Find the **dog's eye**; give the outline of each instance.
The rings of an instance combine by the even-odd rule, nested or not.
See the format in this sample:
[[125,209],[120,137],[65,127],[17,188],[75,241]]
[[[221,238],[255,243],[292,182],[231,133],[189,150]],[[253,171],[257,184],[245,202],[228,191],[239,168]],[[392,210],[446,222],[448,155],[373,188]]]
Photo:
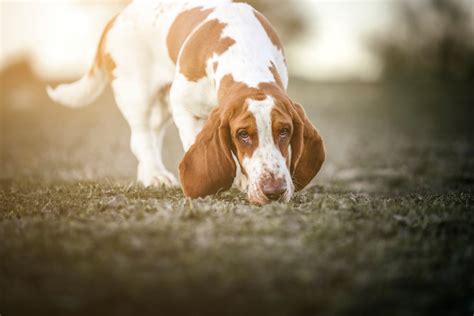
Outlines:
[[238,133],[238,137],[242,140],[246,142],[249,141],[250,136],[248,132],[246,131],[241,131]]
[[282,128],[279,133],[280,137],[284,138],[288,136],[290,132],[288,128]]

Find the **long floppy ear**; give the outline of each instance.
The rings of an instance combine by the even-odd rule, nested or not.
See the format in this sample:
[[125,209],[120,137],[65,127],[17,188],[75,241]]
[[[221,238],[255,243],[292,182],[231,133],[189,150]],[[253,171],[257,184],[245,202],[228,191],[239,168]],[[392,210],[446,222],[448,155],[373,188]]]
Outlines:
[[325,149],[323,140],[316,129],[309,120],[306,115],[302,106],[294,102],[294,107],[295,111],[293,121],[294,127],[294,131],[291,142],[291,162],[290,167],[291,173],[296,190],[301,190],[311,181],[321,168],[325,158]]
[[180,180],[185,196],[193,198],[202,197],[216,193],[220,190],[226,190],[230,188],[235,177],[236,171],[235,163],[232,157],[231,148],[230,130],[227,119],[222,114],[220,109],[216,108],[211,113],[201,132],[197,136],[195,143],[189,149],[185,154],[179,166]]

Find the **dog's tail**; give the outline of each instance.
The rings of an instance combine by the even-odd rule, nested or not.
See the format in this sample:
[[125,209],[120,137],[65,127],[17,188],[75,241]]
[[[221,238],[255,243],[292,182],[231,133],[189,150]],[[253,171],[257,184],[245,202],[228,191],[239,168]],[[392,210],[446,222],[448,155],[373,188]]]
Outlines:
[[105,45],[108,32],[113,26],[116,16],[106,25],[101,37],[94,62],[90,69],[82,78],[75,82],[67,84],[62,84],[54,88],[47,86],[47,92],[50,98],[56,102],[69,107],[79,107],[89,105],[100,96],[108,82],[114,77],[112,73],[115,68],[115,63],[109,54],[105,52]]
[[85,75],[78,81],[68,84],[62,84],[53,89],[50,85],[47,88],[47,93],[52,100],[65,106],[72,107],[78,107],[85,106],[91,103],[100,96],[107,82],[105,74],[100,68],[98,71],[90,72]]

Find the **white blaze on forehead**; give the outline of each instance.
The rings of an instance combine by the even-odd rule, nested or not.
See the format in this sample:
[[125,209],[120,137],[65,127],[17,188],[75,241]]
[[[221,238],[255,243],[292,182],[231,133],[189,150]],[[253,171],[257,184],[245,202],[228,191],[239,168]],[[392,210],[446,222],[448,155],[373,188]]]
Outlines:
[[254,116],[258,133],[258,147],[267,146],[274,143],[273,139],[272,130],[271,113],[274,106],[274,101],[272,97],[267,97],[266,99],[261,101],[253,100],[248,101],[248,111],[252,113]]
[[248,191],[249,195],[256,197],[260,199],[264,196],[261,187],[262,183],[266,180],[272,177],[285,179],[287,190],[283,198],[284,201],[288,201],[293,193],[294,190],[292,180],[285,159],[279,149],[276,145],[273,137],[271,113],[275,105],[273,98],[268,96],[265,100],[260,101],[254,100],[247,101],[248,107],[248,111],[253,114],[256,122],[258,141],[258,146],[251,157],[245,157],[242,162],[248,174]]

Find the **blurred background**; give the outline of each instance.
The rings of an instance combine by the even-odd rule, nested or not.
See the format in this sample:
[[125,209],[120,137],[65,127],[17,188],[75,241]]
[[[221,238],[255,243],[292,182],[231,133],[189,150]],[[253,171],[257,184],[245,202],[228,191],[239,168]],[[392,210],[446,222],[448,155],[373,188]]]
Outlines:
[[[442,77],[446,79],[472,80],[473,22],[473,0],[418,0],[414,1],[394,0],[373,1],[369,0],[335,1],[320,0],[308,1],[284,1],[255,0],[249,2],[268,16],[284,40],[292,74],[309,80],[332,81],[346,81],[351,80],[370,81],[407,76],[411,74]],[[120,11],[128,1],[106,0],[100,1],[82,0],[40,1],[2,1],[2,52],[0,64],[3,68],[22,59],[28,60],[37,76],[47,79],[55,79],[63,77],[77,77],[83,73],[93,58],[98,40],[105,24],[109,18]]]
[[[465,170],[472,165],[471,159],[464,159],[471,154],[472,85],[474,78],[474,0],[429,0],[275,1],[248,1],[265,14],[275,26],[284,41],[290,72],[290,96],[303,103],[313,121],[327,141],[328,158],[320,177],[322,183],[343,181],[351,187],[384,190],[388,186],[373,181],[371,175],[387,184],[398,184],[400,189],[415,183],[421,171],[432,184],[443,185],[446,174],[455,177],[472,177]],[[45,85],[78,79],[88,68],[94,56],[97,43],[106,22],[126,5],[126,1],[1,1],[1,55],[0,59],[2,140],[2,178],[30,177],[48,180],[94,180],[106,178],[132,180],[135,174],[135,161],[128,148],[128,128],[115,106],[109,89],[92,107],[74,111],[54,104],[45,96]],[[167,163],[174,173],[182,151],[173,127],[167,138]],[[450,163],[454,157],[459,163],[454,166]],[[449,155],[446,159],[439,152]],[[443,144],[451,148],[446,151]]]

